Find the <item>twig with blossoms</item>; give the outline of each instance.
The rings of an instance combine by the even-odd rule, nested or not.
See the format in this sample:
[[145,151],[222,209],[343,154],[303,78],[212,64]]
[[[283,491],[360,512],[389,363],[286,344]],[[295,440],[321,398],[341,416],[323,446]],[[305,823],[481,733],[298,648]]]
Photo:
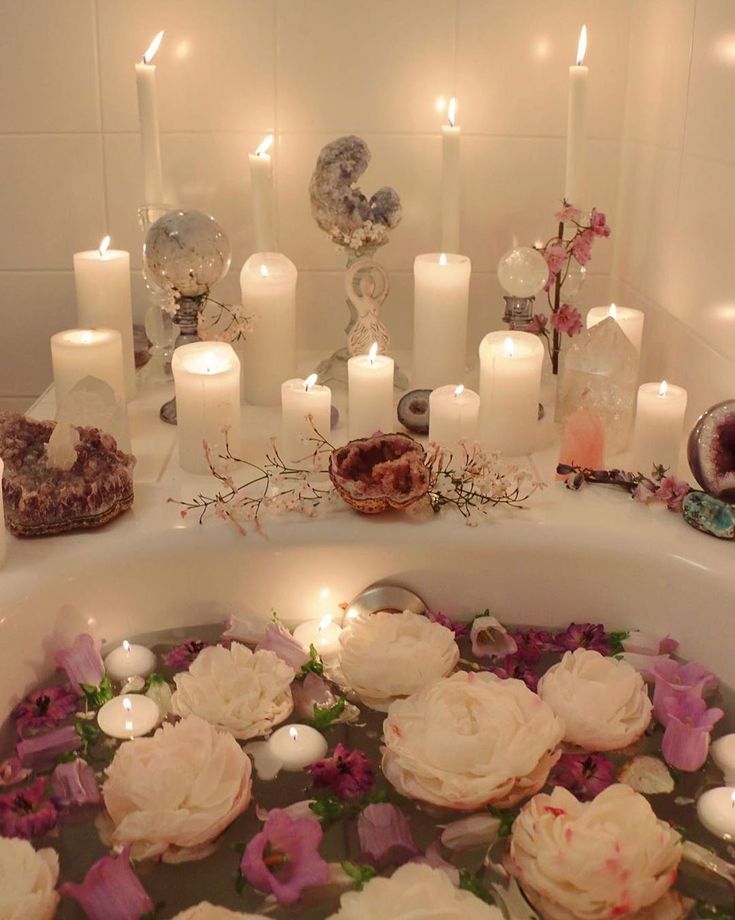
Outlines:
[[558,464],[556,473],[566,477],[567,488],[577,491],[586,483],[615,485],[626,489],[634,500],[642,503],[663,502],[669,510],[677,512],[681,511],[684,498],[693,489],[690,484],[669,474],[667,468],[659,465],[654,467],[650,477],[637,473],[627,472],[615,468],[608,470],[597,470],[566,464]]
[[[255,318],[254,314],[244,312],[241,306],[225,304],[207,296],[207,303],[214,303],[219,309],[215,318],[209,321],[205,320],[203,314],[199,314],[198,333],[201,340],[208,341],[221,341],[229,343],[245,341],[252,332],[255,324]],[[226,325],[220,326],[224,317],[228,317]]]

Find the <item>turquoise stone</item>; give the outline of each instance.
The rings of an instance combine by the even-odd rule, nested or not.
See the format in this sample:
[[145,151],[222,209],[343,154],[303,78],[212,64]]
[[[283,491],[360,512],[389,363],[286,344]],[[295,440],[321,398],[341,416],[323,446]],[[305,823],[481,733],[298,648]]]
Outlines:
[[735,539],[735,507],[703,492],[693,491],[686,495],[683,502],[682,509],[684,519],[693,527],[703,532],[722,539]]

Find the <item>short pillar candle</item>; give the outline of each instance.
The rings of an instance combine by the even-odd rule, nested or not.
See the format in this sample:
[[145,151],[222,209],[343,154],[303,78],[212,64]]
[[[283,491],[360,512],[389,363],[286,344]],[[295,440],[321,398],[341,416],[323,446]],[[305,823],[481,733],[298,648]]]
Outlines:
[[282,432],[280,450],[286,460],[297,460],[313,454],[313,450],[306,441],[315,436],[315,430],[325,437],[329,435],[331,416],[331,391],[329,387],[317,384],[317,374],[312,374],[307,379],[295,378],[283,382],[281,389],[282,423]]
[[663,466],[675,474],[677,470],[687,399],[687,392],[684,388],[662,381],[658,383],[645,383],[638,388],[637,407],[632,449],[631,468],[634,472],[641,472],[648,477],[654,464]]
[[588,312],[586,319],[586,326],[588,330],[609,317],[613,318],[619,325],[624,333],[634,346],[640,355],[645,315],[641,310],[624,307],[612,303],[609,305],[591,308]]
[[378,431],[386,433],[394,429],[393,391],[394,373],[394,360],[387,355],[377,355],[377,345],[373,344],[368,354],[355,356],[348,360],[348,430],[350,439],[369,436]]
[[108,384],[113,391],[120,406],[125,406],[125,388],[122,343],[121,335],[117,330],[108,328],[66,329],[51,336],[51,351],[54,383],[56,394],[57,408],[61,407],[70,390],[79,382],[87,377],[96,378]]
[[462,385],[448,385],[435,389],[429,396],[429,440],[456,453],[461,440],[476,441],[478,434],[478,428],[480,405],[480,396]]

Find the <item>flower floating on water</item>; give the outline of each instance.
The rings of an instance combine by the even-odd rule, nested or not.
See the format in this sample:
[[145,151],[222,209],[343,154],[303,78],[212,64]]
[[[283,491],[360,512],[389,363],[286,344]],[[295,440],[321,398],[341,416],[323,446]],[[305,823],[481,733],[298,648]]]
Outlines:
[[273,652],[284,662],[297,673],[309,659],[309,654],[293,636],[290,631],[279,623],[269,623],[266,627],[265,634],[256,646],[255,651],[267,650]]
[[30,839],[43,836],[56,826],[58,818],[58,809],[53,802],[45,798],[47,782],[45,778],[39,777],[33,782],[17,791],[0,795],[0,836]]
[[8,758],[0,764],[0,787],[12,786],[25,780],[31,775],[31,769],[23,766],[20,759],[16,755]]
[[109,767],[102,792],[105,804],[113,825],[110,835],[112,845],[132,844],[135,859],[162,858],[164,862],[175,862],[207,855],[209,845],[249,804],[251,793],[251,761],[230,734],[218,731],[203,719],[191,715],[174,724],[165,724],[151,736],[122,743]]
[[369,805],[359,813],[357,824],[357,830],[361,855],[380,871],[388,867],[400,865],[418,855],[419,851],[413,839],[408,821],[403,813],[397,806],[387,803],[377,803]]
[[533,906],[548,920],[567,920],[571,917],[599,920],[627,916],[658,902],[675,882],[682,853],[682,839],[668,824],[658,819],[645,798],[625,785],[617,784],[604,789],[591,803],[581,803],[563,787],[556,787],[551,794],[537,794],[522,810],[514,823],[506,868],[518,881]]
[[655,663],[652,674],[655,682],[653,697],[654,715],[658,722],[666,727],[669,718],[668,705],[677,697],[683,696],[692,699],[700,698],[717,686],[717,678],[702,665],[693,661],[681,665],[673,660],[660,660]]
[[46,729],[55,727],[58,723],[62,722],[78,709],[79,695],[70,688],[63,685],[55,685],[33,691],[13,709],[12,716],[16,723],[16,732],[19,737],[25,737],[30,734],[35,734]]
[[293,669],[287,665],[272,651],[253,651],[239,643],[233,643],[229,649],[219,646],[205,648],[187,671],[175,675],[176,689],[172,698],[172,710],[179,715],[197,715],[239,739],[244,740],[262,735],[287,718],[293,709],[290,685],[295,675]]
[[249,913],[237,912],[221,906],[215,905],[205,901],[176,914],[173,920],[258,920],[262,915]]
[[565,724],[564,740],[590,751],[610,751],[622,749],[638,740],[650,723],[652,705],[642,678],[629,664],[579,647],[573,652],[566,652],[560,662],[549,669],[540,680],[538,686],[539,695]]
[[487,613],[473,619],[470,631],[470,636],[473,654],[477,657],[500,658],[515,654],[517,650],[517,644],[505,628],[497,619]]
[[478,847],[488,848],[497,839],[501,822],[499,818],[489,814],[480,813],[463,818],[448,824],[442,832],[440,837],[442,845],[452,851],[461,852]]
[[166,653],[163,660],[166,667],[176,672],[187,670],[205,648],[212,647],[214,643],[196,639],[191,639]]
[[96,777],[93,769],[83,760],[78,758],[72,761],[61,763],[54,770],[51,779],[54,800],[58,804],[67,807],[71,805],[95,805],[101,803],[101,797]]
[[246,846],[240,866],[243,875],[257,890],[272,893],[281,904],[289,905],[297,901],[306,888],[327,884],[330,877],[329,865],[321,858],[318,849],[324,834],[320,824],[312,819],[294,819],[279,809],[273,809],[269,813],[261,832],[255,835]]
[[81,884],[67,883],[61,886],[60,892],[63,896],[72,898],[80,904],[89,920],[137,920],[153,912],[154,905],[133,870],[130,859],[131,846],[127,845],[117,857],[106,856],[99,860],[90,868]]
[[327,757],[312,764],[306,768],[311,774],[314,788],[328,789],[341,799],[346,800],[358,798],[372,789],[375,777],[375,769],[372,762],[363,751],[356,749],[350,750],[338,742],[331,757]]
[[468,624],[454,621],[444,614],[440,612],[435,612],[425,611],[424,615],[432,622],[438,623],[453,632],[456,640],[462,638],[470,633]]
[[449,677],[435,682],[414,695],[391,704],[383,729],[384,739],[383,774],[404,795],[444,807],[472,811],[488,804],[506,808],[541,788],[559,755],[557,748],[564,734],[564,726],[548,705],[518,680],[502,680],[486,672],[476,673],[458,672]]
[[609,654],[609,639],[602,624],[585,623],[581,624],[572,623],[566,630],[555,635],[554,640],[557,649],[574,651],[579,648],[593,650],[605,654]]
[[30,767],[35,769],[49,766],[60,756],[70,753],[82,747],[82,740],[73,725],[66,725],[48,733],[21,740],[16,747],[17,754],[24,766]]
[[574,795],[579,800],[585,802],[593,799],[606,788],[615,783],[615,763],[602,754],[576,753],[567,753],[562,755],[549,776],[549,783],[554,786],[562,786]]
[[708,708],[704,699],[685,695],[677,695],[666,700],[667,722],[662,743],[662,752],[665,759],[672,767],[684,771],[691,772],[701,769],[707,758],[712,728],[724,715],[723,710],[718,708]]
[[59,873],[59,862],[56,852],[49,848],[36,851],[26,840],[0,838],[0,915],[7,920],[53,920],[60,895],[55,890]]
[[78,634],[70,647],[56,652],[54,659],[57,666],[65,670],[74,690],[78,695],[82,695],[82,684],[94,687],[98,687],[105,675],[105,669],[101,654],[102,641],[93,639],[91,635],[84,633]]

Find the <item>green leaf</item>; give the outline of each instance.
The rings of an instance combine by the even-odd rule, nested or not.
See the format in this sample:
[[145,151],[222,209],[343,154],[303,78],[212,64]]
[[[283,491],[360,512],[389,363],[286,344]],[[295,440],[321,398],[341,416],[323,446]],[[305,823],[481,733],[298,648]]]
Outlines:
[[[82,719],[77,719],[74,724],[75,731],[79,736],[82,741],[81,756],[85,758],[88,754],[90,746],[95,743],[100,733],[99,728],[92,722]],[[76,755],[79,756],[79,751]]]
[[362,808],[370,804],[383,803],[388,801],[388,792],[386,788],[379,788],[373,790],[365,795],[362,801]]
[[142,693],[147,693],[151,687],[163,685],[168,683],[165,677],[161,674],[154,672],[147,677],[145,681]]
[[328,795],[319,798],[311,802],[309,807],[319,818],[322,823],[323,827],[328,827],[340,820],[345,816],[345,805],[336,795]]
[[309,660],[303,665],[299,674],[299,677],[304,677],[310,672],[314,673],[318,676],[322,676],[324,671],[324,666],[315,646],[312,643],[309,648]]
[[612,632],[608,634],[608,639],[610,651],[613,656],[616,656],[624,652],[623,641],[629,637],[630,633],[629,631],[621,631],[617,632]]
[[346,702],[345,697],[340,697],[332,706],[321,706],[314,703],[313,710],[313,716],[309,723],[320,731],[327,728],[339,719],[345,708]]
[[367,864],[359,864],[346,860],[341,863],[342,870],[353,880],[353,886],[356,891],[361,891],[365,883],[369,881],[377,875],[375,868],[371,865]]
[[238,871],[235,881],[235,888],[238,895],[242,895],[247,881],[245,877],[242,873]]
[[498,836],[502,838],[509,836],[514,822],[520,812],[520,808],[501,809],[490,806],[488,808],[489,813],[500,820],[500,825],[498,831]]
[[105,676],[99,686],[95,686],[87,684],[80,684],[88,705],[93,709],[97,710],[105,703],[112,699],[114,695],[111,682],[108,676]]
[[460,871],[460,888],[471,893],[487,904],[494,905],[495,902],[489,891],[482,886],[465,868]]
[[486,608],[484,611],[476,613],[472,618],[469,625],[476,620],[482,617],[490,616],[490,609]]

